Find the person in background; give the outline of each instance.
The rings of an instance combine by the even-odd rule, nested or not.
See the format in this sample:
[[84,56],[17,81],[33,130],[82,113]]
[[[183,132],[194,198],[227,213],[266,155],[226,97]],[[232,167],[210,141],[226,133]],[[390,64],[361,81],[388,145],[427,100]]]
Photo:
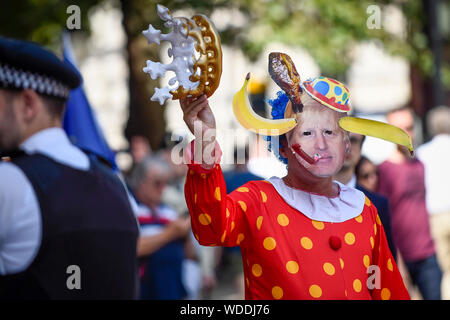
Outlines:
[[[378,168],[379,174],[379,183],[378,192],[388,198],[391,210],[392,232],[394,239],[406,266],[413,283],[417,285],[423,298],[423,299],[441,300],[441,282],[442,274],[436,256],[434,242],[431,236],[428,212],[426,206],[425,189],[424,166],[422,162],[410,156],[409,151],[405,148],[398,146],[385,162],[380,164]],[[401,128],[409,135],[414,143],[414,115],[411,109],[404,107],[387,113],[387,121],[391,124]]]
[[190,231],[190,225],[188,217],[182,217],[172,208],[162,203],[162,195],[170,176],[170,168],[164,160],[156,156],[146,156],[134,169],[130,178],[130,183],[139,206],[138,219],[141,226],[140,242],[147,242],[138,244],[138,256],[142,258],[142,262],[140,270],[141,288],[140,286],[141,299],[158,300],[176,300],[185,298],[187,294],[182,278],[182,271],[183,261],[186,256],[192,258],[195,254],[189,235]]
[[372,192],[376,192],[378,185],[378,170],[375,164],[367,158],[365,156],[361,156],[361,157],[356,165],[355,169],[356,181],[357,179],[357,184],[361,186],[367,190]]
[[[186,137],[180,136],[173,133],[168,133],[163,140],[162,149],[156,153],[163,158],[170,168],[171,175],[167,186],[164,190],[162,197],[162,202],[176,210],[180,215],[189,215],[186,203],[184,199],[184,187],[187,168],[186,164],[179,160],[183,158],[182,150],[184,150]],[[200,246],[194,238],[192,232],[190,236],[196,252],[195,259],[185,258],[183,264],[183,282],[188,293],[185,299],[192,300],[200,299],[202,294],[207,296],[214,288],[216,284],[216,280],[214,272],[214,248]]]
[[377,209],[381,221],[384,227],[388,244],[394,259],[397,257],[397,250],[392,237],[391,228],[391,218],[388,199],[374,192],[374,190],[371,186],[364,183],[365,181],[360,182],[358,179],[358,166],[365,157],[361,155],[362,148],[365,138],[365,136],[354,133],[349,133],[349,138],[351,146],[350,151],[345,155],[343,166],[335,176],[336,180],[350,187],[356,188],[364,193],[373,203]]
[[420,146],[417,150],[417,157],[423,162],[425,169],[426,203],[428,211],[430,215],[430,223],[432,235],[435,241],[438,260],[443,270],[442,291],[443,299],[450,299],[450,198],[449,194],[450,188],[450,171],[449,167],[450,161],[450,107],[446,106],[439,106],[431,110],[427,117],[427,127],[432,138],[430,141]]

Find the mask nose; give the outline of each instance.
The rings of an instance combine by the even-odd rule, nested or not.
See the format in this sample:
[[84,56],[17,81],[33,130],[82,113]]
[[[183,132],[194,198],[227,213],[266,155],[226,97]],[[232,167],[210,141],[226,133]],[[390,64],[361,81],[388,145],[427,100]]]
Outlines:
[[327,144],[326,140],[324,136],[320,134],[316,136],[315,146],[317,150],[321,150],[322,151],[327,149]]

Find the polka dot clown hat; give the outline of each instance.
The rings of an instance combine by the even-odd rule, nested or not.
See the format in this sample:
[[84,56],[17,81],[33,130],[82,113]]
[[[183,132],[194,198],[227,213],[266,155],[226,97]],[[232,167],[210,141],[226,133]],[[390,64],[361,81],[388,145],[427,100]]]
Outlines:
[[316,78],[310,79],[301,84],[301,86],[307,94],[320,103],[336,111],[341,112],[346,112],[350,111],[349,94],[349,90],[345,85],[338,81],[331,78],[321,76]]

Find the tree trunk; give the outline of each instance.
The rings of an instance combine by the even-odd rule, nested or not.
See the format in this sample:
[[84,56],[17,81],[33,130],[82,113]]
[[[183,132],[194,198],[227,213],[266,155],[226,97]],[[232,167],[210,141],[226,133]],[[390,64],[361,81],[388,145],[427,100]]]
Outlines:
[[146,60],[150,59],[154,61],[159,60],[159,52],[158,47],[154,46],[150,47],[142,33],[154,19],[158,19],[155,12],[152,16],[145,16],[149,21],[145,24],[140,25],[138,13],[134,12],[135,7],[132,0],[121,0],[121,5],[123,16],[123,23],[127,39],[127,43],[126,47],[128,56],[129,80],[128,79],[129,91],[129,116],[125,130],[125,135],[129,142],[132,137],[138,135],[147,138],[153,150],[159,149],[165,132],[164,108],[157,102],[150,101],[150,98],[153,94],[154,87],[159,85],[159,80],[151,80],[148,74],[144,73],[143,69],[146,65]]

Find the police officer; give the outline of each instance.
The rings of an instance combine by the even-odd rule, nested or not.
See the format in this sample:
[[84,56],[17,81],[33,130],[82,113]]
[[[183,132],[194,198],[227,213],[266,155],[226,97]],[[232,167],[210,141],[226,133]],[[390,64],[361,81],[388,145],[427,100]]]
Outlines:
[[65,103],[70,91],[80,85],[81,78],[77,71],[37,44],[0,37],[0,153],[9,157],[9,162],[0,161],[0,297],[16,299],[132,299],[136,297],[137,270],[136,251],[138,228],[124,186],[118,178],[100,163],[91,161],[82,151],[71,144],[61,126]]

